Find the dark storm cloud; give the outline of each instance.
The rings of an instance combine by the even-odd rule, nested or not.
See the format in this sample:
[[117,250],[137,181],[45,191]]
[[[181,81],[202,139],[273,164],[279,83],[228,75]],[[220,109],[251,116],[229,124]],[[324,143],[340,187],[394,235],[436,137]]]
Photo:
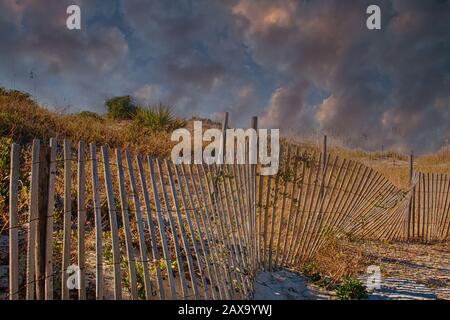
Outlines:
[[251,81],[251,75],[245,73],[243,69],[247,55],[246,48],[233,24],[234,17],[228,5],[232,2],[204,1],[206,0],[192,1],[179,0],[171,1],[127,1],[123,3],[125,20],[132,30],[131,38],[134,45],[134,53],[138,59],[144,60],[141,67],[142,72],[147,73],[141,76],[146,82],[159,84],[171,89],[161,96],[166,102],[176,105],[181,112],[187,115],[202,113],[208,115],[218,111],[225,111],[233,109],[235,105],[240,103],[237,92]]
[[[251,114],[260,114],[262,125],[282,128],[283,132],[305,135],[323,132],[349,145],[367,148],[393,147],[404,150],[413,148],[418,152],[435,150],[449,138],[450,106],[450,1],[396,0],[375,1],[323,0],[308,1],[286,0],[245,0],[213,1],[199,0],[149,1],[139,0],[121,1],[1,0],[0,5],[0,85],[35,92],[39,100],[47,104],[102,111],[104,99],[112,95],[131,94],[141,103],[157,103],[161,101],[174,105],[181,115],[217,116],[217,112],[230,111],[233,125],[246,125]],[[70,31],[65,28],[67,6],[75,3],[82,7],[82,31]],[[377,3],[382,9],[382,30],[370,31],[366,28],[366,7]],[[30,80],[31,70],[36,76]]]
[[[89,7],[88,2],[91,6],[93,1],[62,1],[58,0],[38,1],[24,0],[18,1],[6,0],[1,3],[2,18],[0,22],[2,37],[0,44],[0,67],[2,71],[0,78],[0,83],[9,87],[13,86],[30,92],[37,95],[40,100],[49,104],[64,104],[81,107],[90,107],[101,101],[105,87],[116,88],[115,79],[109,76],[117,70],[125,71],[127,67],[128,45],[121,31],[117,27],[98,24],[83,24],[84,32],[71,32],[66,27],[66,8],[71,4],[75,3]],[[87,13],[83,21],[88,20],[91,16]],[[101,10],[103,5],[98,5],[95,10]]]
[[[302,127],[310,127],[311,123],[333,136],[339,136],[347,145],[378,149],[382,144],[404,150],[414,148],[420,152],[433,150],[442,145],[449,134],[450,58],[450,1],[334,1],[278,1],[241,1],[233,10],[242,21],[241,25],[258,61],[289,79],[276,90],[262,119],[266,125],[281,126],[295,122],[300,133]],[[376,2],[382,9],[382,31],[370,31],[365,28],[365,7]],[[317,86],[324,88],[330,93],[321,103],[310,105],[305,97]]]

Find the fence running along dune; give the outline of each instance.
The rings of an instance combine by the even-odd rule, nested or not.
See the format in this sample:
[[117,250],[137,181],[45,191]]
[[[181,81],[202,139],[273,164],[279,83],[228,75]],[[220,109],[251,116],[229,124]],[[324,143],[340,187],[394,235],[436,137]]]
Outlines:
[[376,171],[359,163],[325,153],[309,154],[293,145],[282,145],[279,172],[274,176],[261,176],[259,165],[175,165],[170,161],[132,154],[126,150],[111,150],[106,146],[86,145],[83,141],[74,147],[69,140],[63,140],[61,146],[55,138],[46,146],[36,139],[33,144],[27,203],[21,206],[19,196],[22,187],[23,165],[20,160],[21,147],[14,143],[11,148],[9,224],[2,230],[8,244],[1,249],[9,262],[7,270],[8,286],[3,293],[3,299],[251,299],[253,292],[253,279],[259,270],[273,270],[284,267],[299,268],[302,262],[312,257],[329,236],[349,235],[357,238],[407,241],[443,241],[448,239],[450,219],[450,177],[446,175],[413,173],[409,190],[401,190]]

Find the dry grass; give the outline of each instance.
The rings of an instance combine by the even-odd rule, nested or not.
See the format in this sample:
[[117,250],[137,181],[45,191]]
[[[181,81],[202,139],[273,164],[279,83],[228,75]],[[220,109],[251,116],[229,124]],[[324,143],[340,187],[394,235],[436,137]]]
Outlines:
[[336,284],[343,278],[347,276],[354,276],[359,273],[364,271],[368,264],[367,260],[364,256],[364,251],[357,246],[349,246],[352,242],[351,240],[346,238],[328,237],[323,246],[319,249],[311,260],[306,262],[306,266],[308,264],[313,265],[321,276],[324,276],[330,280],[332,284]]
[[[347,159],[359,162],[377,171],[382,174],[396,186],[403,189],[407,189],[409,182],[409,156],[391,150],[370,152],[359,149],[349,149],[332,145],[332,137],[328,151],[334,155]],[[419,172],[441,174],[450,174],[450,146],[445,146],[435,153],[416,156],[414,159],[414,171]],[[300,146],[302,150],[306,150],[310,153],[314,153],[318,154],[321,150],[321,146],[311,142],[300,142],[290,141]]]

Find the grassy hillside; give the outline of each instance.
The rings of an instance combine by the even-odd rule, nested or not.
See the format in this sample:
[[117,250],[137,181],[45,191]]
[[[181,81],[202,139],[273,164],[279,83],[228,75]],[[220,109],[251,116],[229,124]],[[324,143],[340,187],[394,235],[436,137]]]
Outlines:
[[149,121],[142,114],[131,120],[117,120],[102,116],[92,112],[83,112],[76,114],[67,114],[50,111],[37,105],[27,94],[17,91],[11,91],[0,89],[0,136],[10,138],[14,141],[23,145],[31,142],[34,137],[46,140],[51,137],[68,138],[75,142],[81,140],[88,142],[95,142],[99,144],[107,144],[112,147],[128,148],[133,151],[164,157],[169,155],[171,148],[170,133],[166,130],[158,130],[153,127],[146,125],[145,121]]

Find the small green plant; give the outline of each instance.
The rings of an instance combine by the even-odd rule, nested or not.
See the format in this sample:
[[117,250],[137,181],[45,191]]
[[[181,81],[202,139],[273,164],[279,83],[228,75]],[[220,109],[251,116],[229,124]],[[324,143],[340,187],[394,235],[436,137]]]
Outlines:
[[117,120],[132,119],[135,114],[137,109],[135,105],[134,105],[130,96],[121,96],[108,99],[105,103],[107,110],[107,114],[106,114],[108,118]]
[[233,285],[236,292],[239,292],[239,288],[238,281],[234,279],[233,280]]
[[302,267],[301,272],[313,282],[319,282],[322,278],[320,274],[316,265],[312,263],[305,263]]
[[159,267],[161,271],[167,270],[166,269],[166,263],[164,259],[160,259],[159,262]]
[[353,277],[345,277],[340,285],[336,286],[336,294],[338,299],[343,300],[357,300],[366,299],[368,295],[366,288],[361,281]]
[[176,260],[173,260],[171,263],[171,268],[172,270],[176,270],[178,265]]
[[[146,298],[145,285],[144,272],[144,268],[143,264],[138,262],[137,264],[136,262],[136,270],[137,282],[138,296],[140,300],[145,300]],[[152,295],[154,295],[154,292],[151,292]]]
[[[144,275],[144,271],[142,263],[137,263],[135,264],[136,278],[136,283],[138,299],[141,300],[145,300],[146,298],[145,290]],[[122,281],[124,285],[128,290],[131,294],[131,279],[128,273],[129,267],[128,261],[127,257],[126,257],[122,255],[121,258],[121,267],[125,270],[127,270],[122,279]]]

